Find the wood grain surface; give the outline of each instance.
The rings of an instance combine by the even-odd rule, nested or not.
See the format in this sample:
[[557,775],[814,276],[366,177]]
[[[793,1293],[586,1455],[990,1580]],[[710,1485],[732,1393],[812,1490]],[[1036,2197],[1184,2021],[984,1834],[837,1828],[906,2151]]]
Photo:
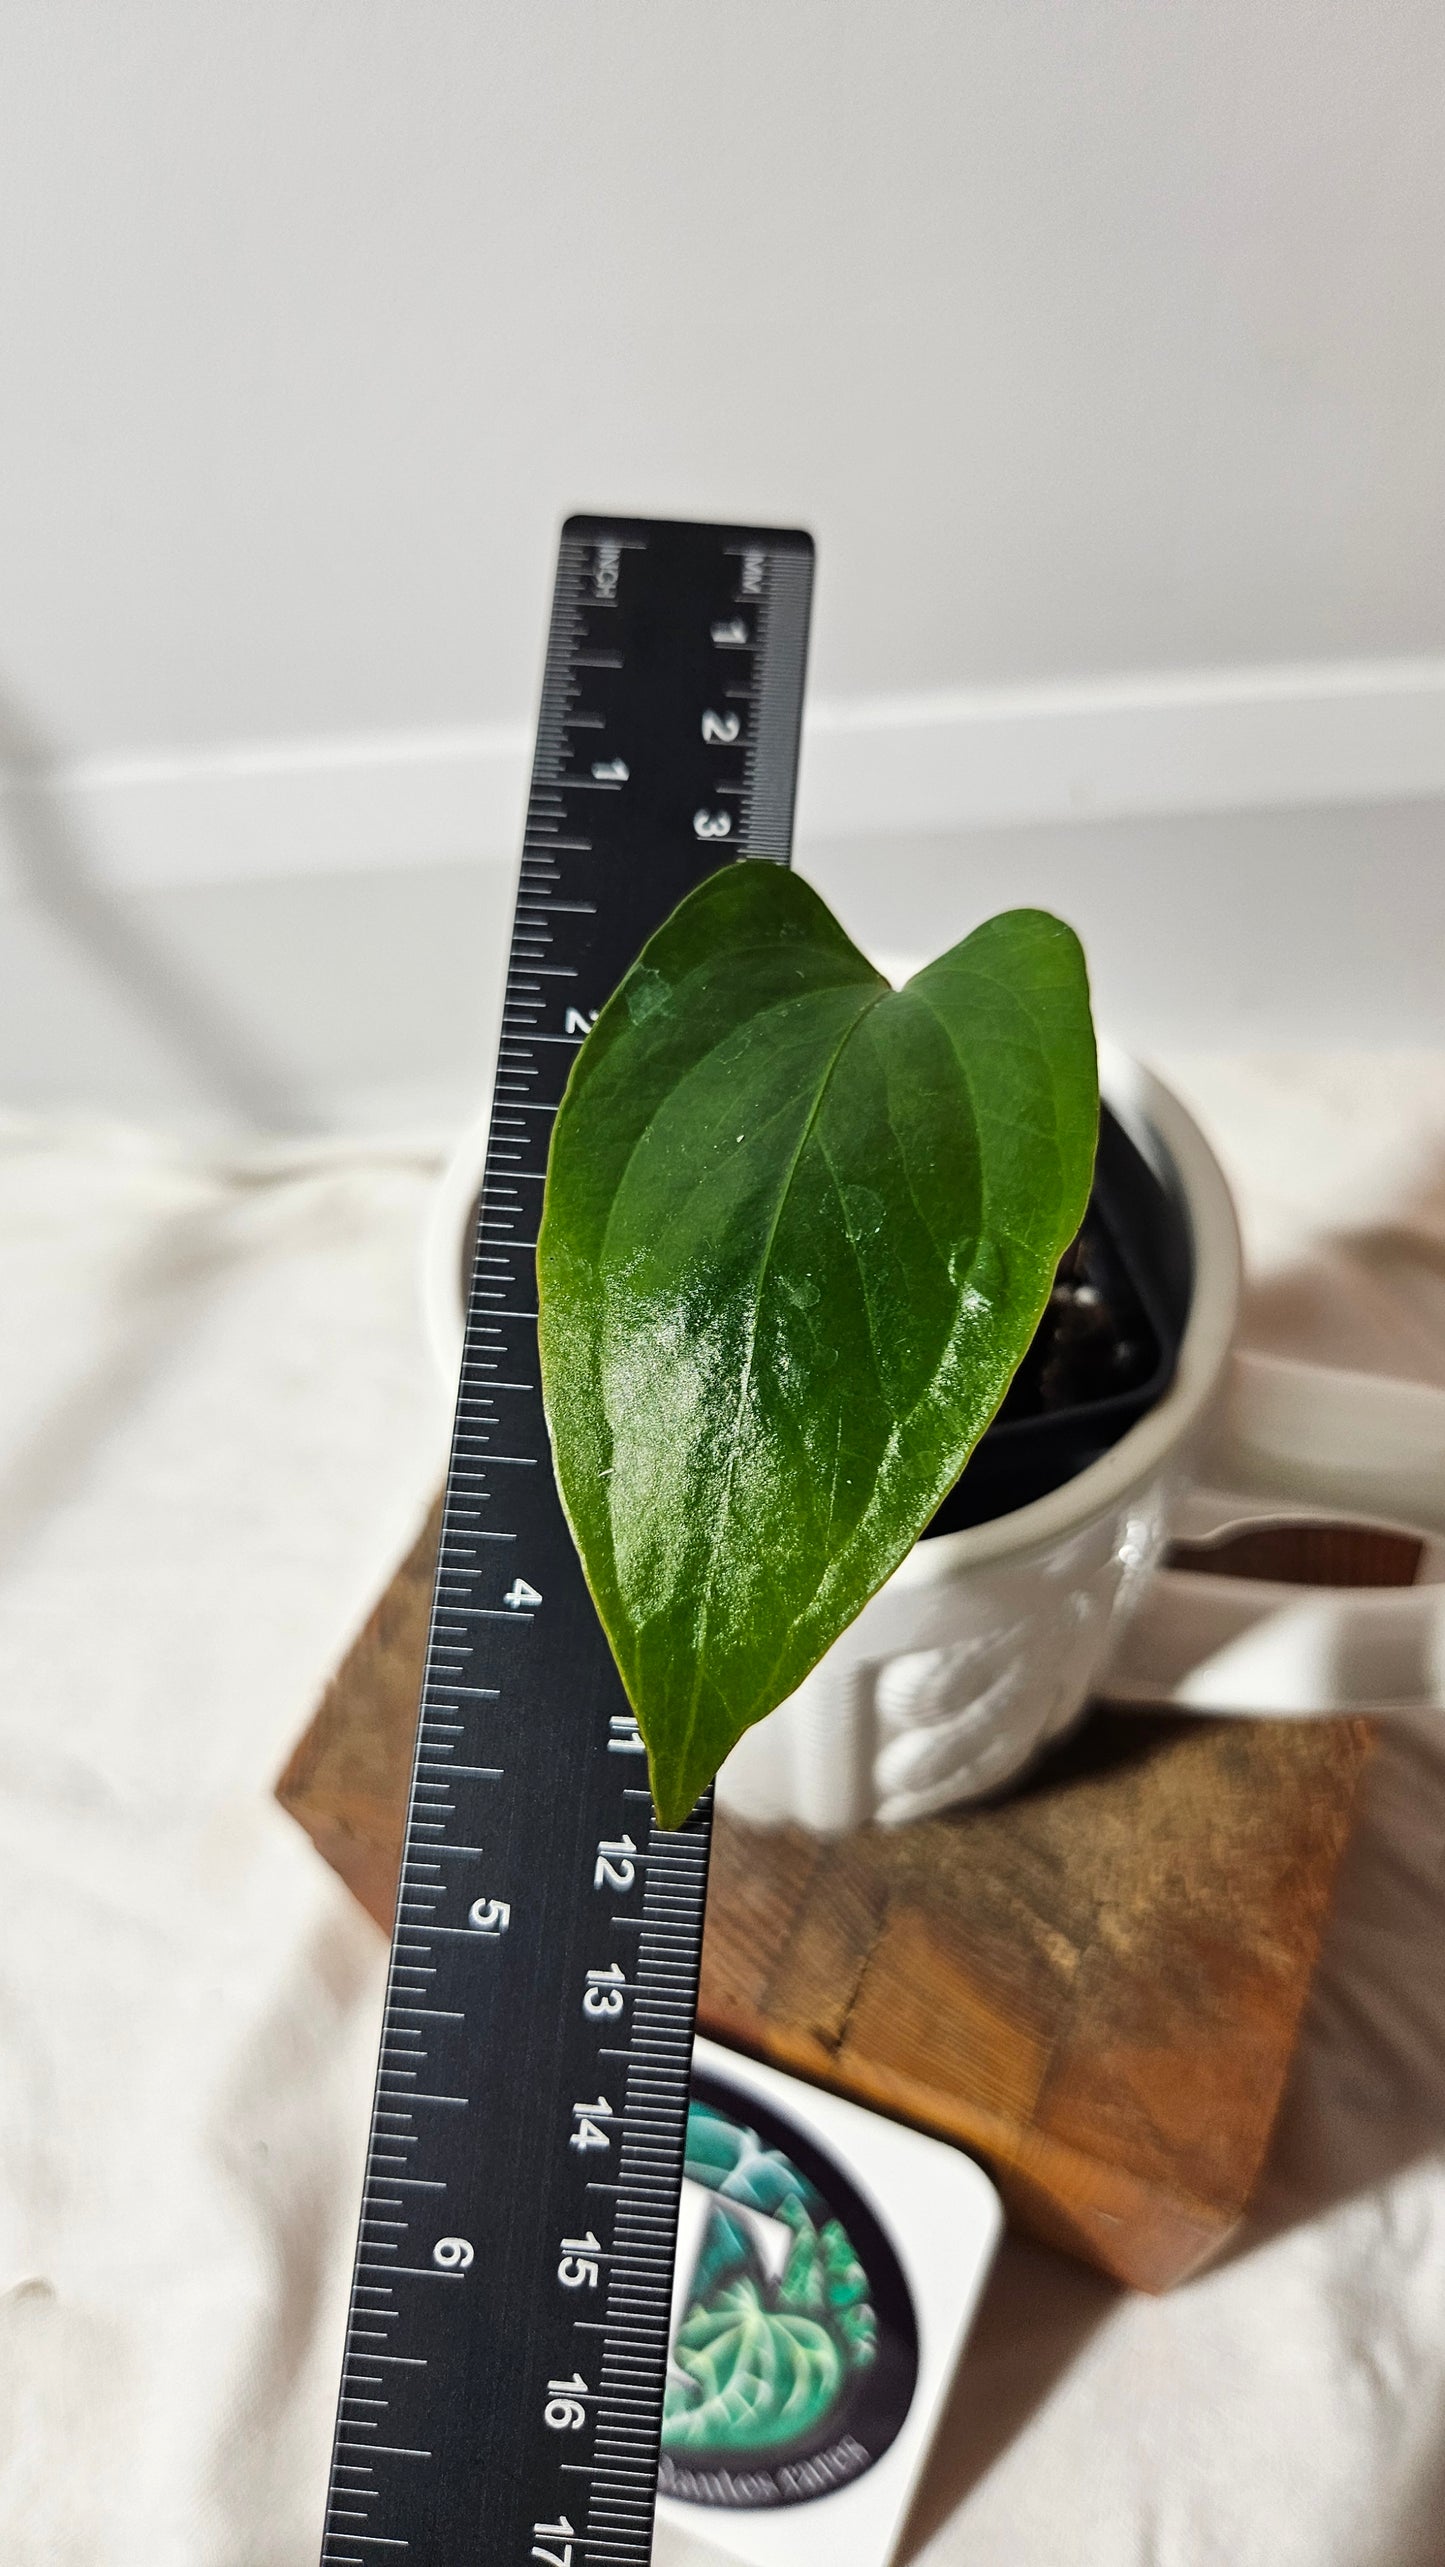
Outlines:
[[[752,1831],[718,1820],[699,2006],[702,2028],[719,2038],[966,2146],[988,2163],[1018,2224],[1136,2286],[1159,2290],[1193,2270],[1230,2234],[1255,2184],[1278,2107],[1372,1733],[1365,1722],[1209,1722],[1098,1706],[1082,1730],[1010,1798],[894,1830],[871,1828],[825,1844],[794,1830]],[[437,1537],[437,1508],[338,1671],[277,1792],[384,1931],[391,1926]],[[1416,1551],[1330,1531],[1292,1534],[1291,1575],[1325,1582],[1409,1583]],[[1280,1560],[1267,1550],[1256,1573],[1279,1575]],[[1217,1565],[1247,1574],[1234,1554]]]

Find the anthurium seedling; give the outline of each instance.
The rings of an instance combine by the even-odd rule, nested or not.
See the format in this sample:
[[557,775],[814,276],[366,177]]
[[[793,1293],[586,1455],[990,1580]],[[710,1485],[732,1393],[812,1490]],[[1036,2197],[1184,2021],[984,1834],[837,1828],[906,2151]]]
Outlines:
[[1096,1058],[1083,954],[1071,929],[1046,913],[1021,909],[993,918],[895,991],[802,878],[768,862],[744,860],[702,882],[653,936],[582,1044],[554,1128],[538,1251],[541,1375],[559,1487],[587,1579],[648,1749],[653,1797],[663,1825],[679,1825],[742,1733],[790,1694],[907,1553],[962,1470],[1025,1354],[1089,1196],[1098,1121]]

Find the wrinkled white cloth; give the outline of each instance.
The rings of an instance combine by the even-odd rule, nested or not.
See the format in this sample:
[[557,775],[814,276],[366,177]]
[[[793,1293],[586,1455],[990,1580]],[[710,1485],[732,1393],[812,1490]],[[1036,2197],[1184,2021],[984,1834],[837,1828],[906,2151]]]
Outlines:
[[338,1154],[209,1165],[131,1136],[11,1127],[0,1151],[0,2491],[0,2555],[9,2567],[263,2567],[314,2560],[380,1995],[380,1941],[269,1794],[330,1668],[397,1557],[437,1472],[444,1426],[414,1302],[415,1239],[435,1170],[430,1158]]
[[[447,1429],[425,1347],[414,1270],[437,1153],[382,1145],[197,1156],[157,1138],[31,1122],[0,1127],[0,2550],[5,2567],[315,2567],[384,1962],[379,1938],[268,1794],[330,1668],[412,1532],[439,1468]],[[1394,1727],[1376,1760],[1266,2179],[1247,2229],[1213,2270],[1159,2302],[1119,2293],[1079,2266],[1018,2239],[1003,2248],[917,2508],[910,2548],[946,2567],[1434,2567],[1445,2554],[1445,1740],[1424,1721]],[[1256,1344],[1445,1381],[1445,1055],[1421,1059],[1164,1062],[1214,1134],[1241,1194],[1254,1275],[1247,1332]]]

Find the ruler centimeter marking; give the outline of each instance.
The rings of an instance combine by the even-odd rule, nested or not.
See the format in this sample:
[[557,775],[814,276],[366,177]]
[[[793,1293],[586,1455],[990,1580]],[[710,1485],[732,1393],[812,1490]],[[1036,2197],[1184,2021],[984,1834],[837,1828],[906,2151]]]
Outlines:
[[556,1493],[538,1382],[534,1246],[551,1126],[577,1045],[640,948],[685,892],[733,855],[788,861],[813,562],[802,533],[577,517],[562,529],[366,2166],[322,2552],[323,2567],[376,2567],[390,2553],[427,2567],[644,2567],[651,2544],[710,1822],[706,1802],[675,1832],[655,1824],[642,1743],[589,1596]]

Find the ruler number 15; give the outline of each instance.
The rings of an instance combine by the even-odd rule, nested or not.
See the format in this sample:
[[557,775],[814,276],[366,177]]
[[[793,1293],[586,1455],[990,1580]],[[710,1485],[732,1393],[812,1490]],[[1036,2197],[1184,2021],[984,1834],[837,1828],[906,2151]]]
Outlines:
[[574,2528],[566,2517],[562,2515],[557,2522],[534,2523],[533,2528],[534,2542],[559,2543],[561,2547],[533,2546],[530,2555],[532,2560],[540,2563],[540,2567],[572,2567],[573,2553],[571,2543],[576,2536]]

